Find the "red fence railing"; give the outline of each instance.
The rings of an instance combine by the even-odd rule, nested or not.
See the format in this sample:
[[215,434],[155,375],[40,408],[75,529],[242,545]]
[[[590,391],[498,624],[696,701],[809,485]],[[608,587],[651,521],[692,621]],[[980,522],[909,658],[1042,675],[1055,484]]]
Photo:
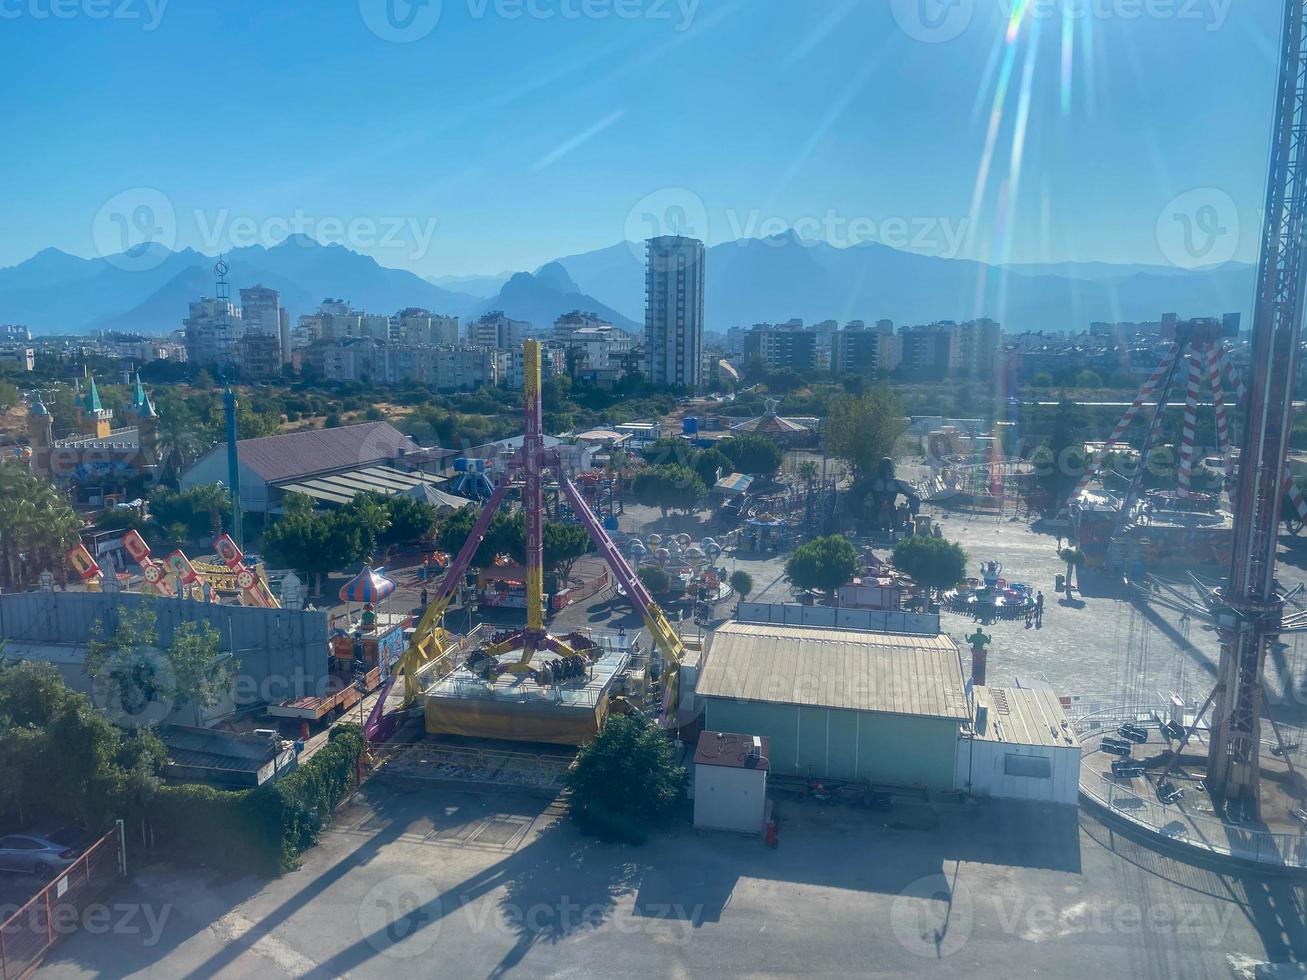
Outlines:
[[121,824],[92,845],[71,865],[55,878],[16,912],[0,923],[0,979],[5,980],[22,980],[34,973],[45,955],[60,939],[76,930],[88,905],[126,874],[125,853]]

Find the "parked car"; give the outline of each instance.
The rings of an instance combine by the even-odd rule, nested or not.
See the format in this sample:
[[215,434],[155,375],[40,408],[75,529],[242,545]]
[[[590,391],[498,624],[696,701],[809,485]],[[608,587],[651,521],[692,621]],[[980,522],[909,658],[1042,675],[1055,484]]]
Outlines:
[[50,877],[66,869],[80,856],[90,840],[86,834],[74,828],[60,828],[50,831],[34,830],[0,836],[0,870],[42,875]]

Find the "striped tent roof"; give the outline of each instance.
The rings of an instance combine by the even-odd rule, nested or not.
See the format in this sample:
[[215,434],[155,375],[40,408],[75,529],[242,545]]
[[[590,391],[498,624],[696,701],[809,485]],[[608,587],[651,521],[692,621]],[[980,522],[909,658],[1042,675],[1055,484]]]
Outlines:
[[377,603],[395,591],[396,583],[381,575],[367,565],[361,572],[342,587],[339,594],[341,601],[359,603]]

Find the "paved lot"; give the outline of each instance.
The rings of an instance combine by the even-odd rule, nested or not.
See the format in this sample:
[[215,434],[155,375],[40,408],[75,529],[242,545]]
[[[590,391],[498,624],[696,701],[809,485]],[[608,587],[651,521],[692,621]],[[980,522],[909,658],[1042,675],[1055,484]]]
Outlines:
[[879,976],[1230,977],[1257,962],[1307,959],[1302,889],[1290,881],[1198,868],[1157,855],[1075,810],[995,804],[889,813],[903,829],[883,826],[885,815],[781,800],[782,841],[775,852],[754,839],[673,828],[639,848],[603,845],[581,838],[548,799],[500,792],[488,795],[439,781],[372,783],[364,797],[349,805],[300,870],[270,883],[146,868],[113,901],[148,906],[140,931],[73,935],[42,971],[47,977],[351,976],[355,977],[606,976]]

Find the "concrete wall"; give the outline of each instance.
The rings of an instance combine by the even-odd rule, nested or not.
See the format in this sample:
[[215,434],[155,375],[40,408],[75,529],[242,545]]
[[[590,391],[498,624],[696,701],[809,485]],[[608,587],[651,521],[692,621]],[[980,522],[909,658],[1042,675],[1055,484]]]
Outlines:
[[241,664],[233,687],[233,699],[239,707],[323,693],[328,679],[328,621],[324,611],[273,610],[163,598],[149,598],[136,594],[35,592],[0,595],[0,639],[10,640],[19,645],[46,644],[80,648],[94,637],[95,623],[102,620],[108,633],[116,627],[119,609],[148,601],[156,613],[159,646],[169,646],[174,629],[182,622],[199,621],[210,623],[219,633],[222,653],[232,653]]
[[[974,795],[1078,805],[1078,798],[1081,755],[1079,746],[1064,747],[1020,745],[976,739],[960,738],[957,745],[956,784],[958,789],[969,789]],[[1049,778],[1009,774],[1007,756],[1043,758],[1048,762]]]
[[936,791],[954,789],[958,723],[950,720],[706,697],[705,729],[768,736],[771,740],[771,771],[774,775],[807,776],[922,787]]
[[940,632],[938,614],[920,614],[783,603],[742,602],[736,619],[746,622],[849,629],[870,631],[936,635]]
[[764,820],[766,789],[766,770],[696,764],[694,768],[694,827],[757,834],[762,832]]

